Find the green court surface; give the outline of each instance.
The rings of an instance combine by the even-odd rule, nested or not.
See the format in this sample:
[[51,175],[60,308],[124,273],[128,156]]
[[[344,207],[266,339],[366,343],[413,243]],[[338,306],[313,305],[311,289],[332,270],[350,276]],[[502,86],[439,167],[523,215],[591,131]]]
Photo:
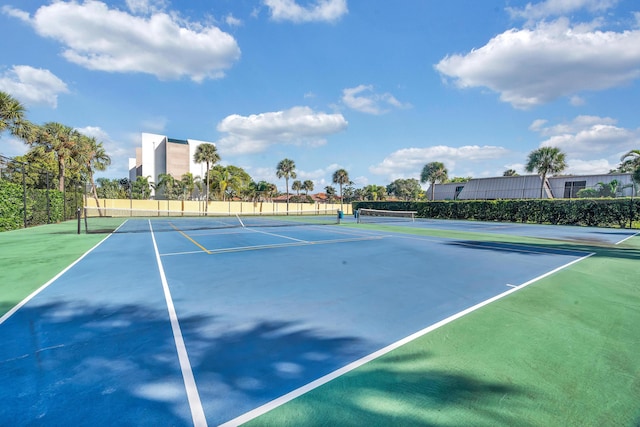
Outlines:
[[[596,245],[481,233],[372,226],[371,229],[507,243],[525,243],[529,246],[564,248],[591,252],[595,255],[445,325],[262,415],[247,424],[253,426],[387,426],[409,425],[449,426],[639,426],[640,420],[640,261],[640,237],[636,236],[618,245]],[[74,222],[0,234],[0,309],[2,314],[59,273],[102,239],[106,235],[74,235]]]
[[54,224],[0,233],[0,317],[30,294],[62,271],[105,237],[105,235],[77,235],[77,221],[69,221],[58,224]]

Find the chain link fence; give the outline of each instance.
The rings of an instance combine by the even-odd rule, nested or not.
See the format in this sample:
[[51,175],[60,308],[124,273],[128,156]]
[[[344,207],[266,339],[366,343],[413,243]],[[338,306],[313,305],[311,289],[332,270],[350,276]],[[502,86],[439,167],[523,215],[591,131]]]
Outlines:
[[77,210],[83,206],[83,200],[85,192],[85,185],[81,180],[66,178],[62,192],[59,188],[59,178],[52,172],[26,162],[0,155],[0,231],[53,223],[76,218]]

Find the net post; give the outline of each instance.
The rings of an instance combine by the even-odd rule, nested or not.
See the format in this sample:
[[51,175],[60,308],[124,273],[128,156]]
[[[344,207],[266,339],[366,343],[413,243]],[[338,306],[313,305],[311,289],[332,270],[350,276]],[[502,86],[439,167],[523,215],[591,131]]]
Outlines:
[[78,206],[76,213],[77,219],[77,233],[78,235],[81,234],[81,210]]
[[339,221],[341,220],[340,215],[341,217],[340,212],[340,210],[337,210],[337,224],[338,224],[342,223]]

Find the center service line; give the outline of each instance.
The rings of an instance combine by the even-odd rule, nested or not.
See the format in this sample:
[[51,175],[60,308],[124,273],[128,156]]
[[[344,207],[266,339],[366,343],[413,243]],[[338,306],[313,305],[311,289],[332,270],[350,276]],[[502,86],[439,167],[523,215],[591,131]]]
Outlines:
[[166,301],[175,343],[190,408],[193,422],[195,427],[206,427],[207,423],[206,419],[187,352],[186,348],[170,291],[157,245],[151,222],[149,220],[149,226],[150,230],[159,271]]

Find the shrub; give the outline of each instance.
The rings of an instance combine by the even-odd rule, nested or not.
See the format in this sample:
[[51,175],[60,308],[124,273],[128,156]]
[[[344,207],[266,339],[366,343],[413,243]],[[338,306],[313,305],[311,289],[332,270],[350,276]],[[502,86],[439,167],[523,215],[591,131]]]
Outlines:
[[397,201],[391,202],[387,201],[381,202],[362,201],[353,203],[353,209],[364,208],[392,210],[405,210],[416,211],[418,218],[453,219],[550,224],[610,227],[617,227],[624,228],[636,221],[640,220],[640,198],[617,198],[613,199],[599,198],[595,199],[490,200],[456,201],[408,202]]

